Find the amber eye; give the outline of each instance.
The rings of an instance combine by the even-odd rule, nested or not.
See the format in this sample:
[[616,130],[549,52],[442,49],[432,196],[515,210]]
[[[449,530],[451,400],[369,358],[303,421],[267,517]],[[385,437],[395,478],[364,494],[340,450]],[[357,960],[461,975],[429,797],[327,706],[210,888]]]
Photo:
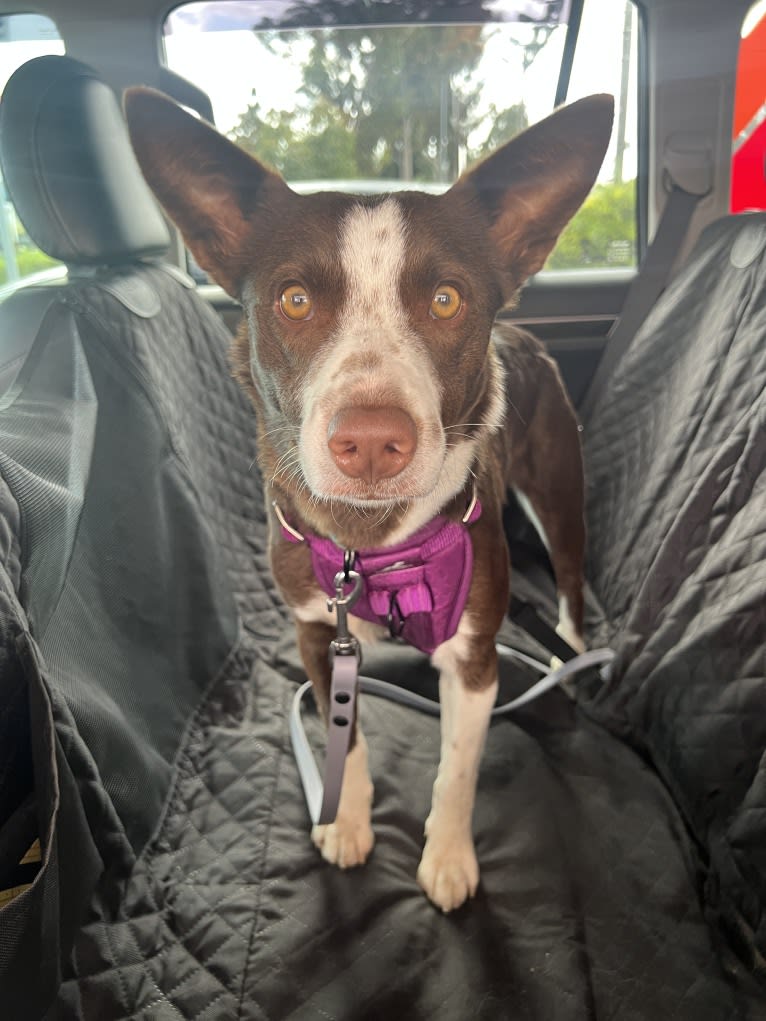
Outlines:
[[290,284],[283,289],[279,301],[280,308],[285,317],[292,321],[303,321],[310,317],[313,310],[313,302],[307,290],[301,284]]
[[463,301],[460,293],[454,286],[447,284],[442,284],[435,291],[431,301],[430,310],[431,315],[440,320],[449,320],[455,318],[462,308]]

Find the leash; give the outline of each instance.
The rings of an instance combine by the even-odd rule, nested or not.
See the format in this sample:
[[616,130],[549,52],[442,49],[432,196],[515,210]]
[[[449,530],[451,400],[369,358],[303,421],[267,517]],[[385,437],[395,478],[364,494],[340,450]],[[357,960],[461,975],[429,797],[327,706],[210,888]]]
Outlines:
[[[359,669],[361,653],[358,641],[350,632],[348,626],[348,613],[361,594],[362,576],[350,567],[350,555],[345,560],[345,569],[334,576],[335,596],[327,601],[328,611],[335,610],[337,618],[337,634],[330,644],[329,653],[332,665],[327,747],[323,785],[303,730],[298,707],[298,723],[303,739],[302,745],[299,736],[297,745],[293,724],[294,708],[291,717],[291,735],[312,822],[319,825],[331,822],[335,819],[341,791],[346,758],[355,719]],[[344,595],[344,586],[353,585],[350,593]]]
[[[330,644],[332,671],[326,757],[322,778],[305,732],[301,712],[303,699],[313,686],[311,681],[304,682],[294,696],[289,721],[290,736],[310,817],[313,824],[323,825],[334,821],[340,799],[345,763],[356,712],[356,700],[359,691],[385,698],[433,716],[440,716],[440,704],[382,680],[358,675],[361,658],[359,644],[348,630],[347,614],[361,592],[361,577],[351,569],[335,576],[336,597],[328,600],[328,610],[336,609],[338,635]],[[601,667],[604,678],[616,653],[606,648],[587,651],[571,658],[553,671],[544,663],[508,646],[499,643],[496,647],[500,654],[514,658],[540,671],[543,676],[518,697],[493,709],[492,718],[510,714],[586,669]],[[344,595],[344,585],[350,583],[354,586],[348,595]]]

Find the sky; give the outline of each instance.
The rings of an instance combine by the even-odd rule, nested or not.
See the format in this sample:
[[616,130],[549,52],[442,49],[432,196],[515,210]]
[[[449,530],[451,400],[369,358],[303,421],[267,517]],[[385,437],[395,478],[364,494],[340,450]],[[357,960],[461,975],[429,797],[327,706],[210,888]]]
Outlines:
[[[277,109],[292,109],[301,80],[300,60],[287,61],[269,53],[251,30],[202,31],[203,4],[190,6],[187,18],[176,22],[174,32],[165,37],[167,61],[174,70],[193,81],[211,96],[219,130],[230,132],[256,95],[263,105]],[[524,100],[530,122],[537,121],[552,110],[564,35],[563,27],[558,28],[522,79],[518,47],[509,45],[502,32],[524,33],[529,28],[518,23],[502,27],[488,45],[482,67],[484,86],[482,105],[494,104],[499,110]],[[619,0],[586,0],[568,99],[573,100],[594,92],[620,92],[624,6]],[[0,89],[14,68],[32,57],[48,52],[61,52],[61,44],[53,40],[50,36],[41,40],[0,42]],[[628,99],[627,139],[635,138],[635,52],[632,58],[632,86]],[[625,177],[635,176],[635,149],[629,146],[625,158]],[[608,154],[602,174],[610,176],[614,156]]]

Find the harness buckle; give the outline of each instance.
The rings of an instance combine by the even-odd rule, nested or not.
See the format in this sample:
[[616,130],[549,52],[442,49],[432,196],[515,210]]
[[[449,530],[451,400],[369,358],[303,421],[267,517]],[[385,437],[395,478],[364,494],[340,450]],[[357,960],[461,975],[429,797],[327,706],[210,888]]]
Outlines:
[[392,592],[387,617],[387,624],[390,636],[395,639],[401,638],[406,622],[407,618],[402,612],[398,599],[397,592]]
[[[351,575],[356,562],[357,555],[355,550],[348,549],[344,549],[343,560],[343,577],[346,584],[351,583]],[[337,578],[335,584],[337,585]]]

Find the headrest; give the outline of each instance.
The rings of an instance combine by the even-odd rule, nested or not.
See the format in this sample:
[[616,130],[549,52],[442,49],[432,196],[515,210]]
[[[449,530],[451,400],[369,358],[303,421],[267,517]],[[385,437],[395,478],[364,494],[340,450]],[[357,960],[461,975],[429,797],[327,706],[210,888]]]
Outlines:
[[0,163],[10,198],[31,239],[47,254],[70,265],[90,265],[125,262],[165,252],[170,242],[168,229],[143,178],[130,145],[122,113],[114,93],[88,66],[68,57],[53,55],[31,60],[16,71],[7,84],[0,105]]

